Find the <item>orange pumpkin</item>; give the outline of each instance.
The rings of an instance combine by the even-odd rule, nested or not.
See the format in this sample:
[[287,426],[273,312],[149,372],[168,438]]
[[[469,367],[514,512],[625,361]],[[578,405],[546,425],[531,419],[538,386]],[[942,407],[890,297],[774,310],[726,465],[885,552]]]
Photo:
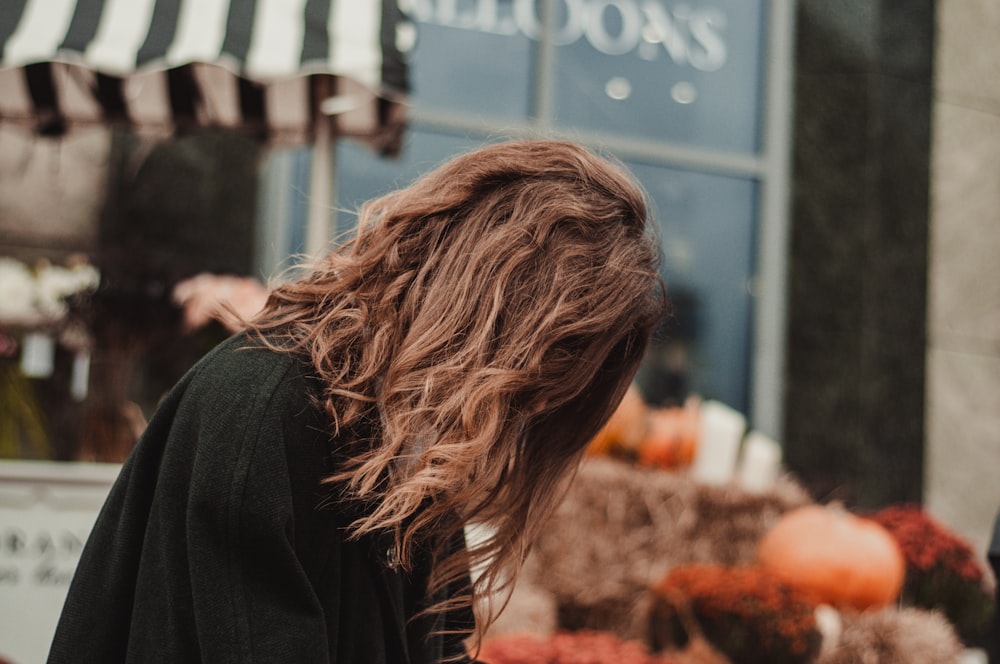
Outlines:
[[810,505],[795,509],[783,515],[759,542],[756,553],[759,564],[786,582],[809,592],[821,602],[840,608],[866,609],[886,606],[896,599],[903,585],[905,573],[905,561],[895,540],[887,530],[875,521],[838,508]]
[[586,456],[592,456],[625,453],[634,453],[646,432],[648,407],[638,387],[632,383],[609,420],[588,445]]
[[638,451],[638,460],[639,464],[669,469],[688,467],[693,461],[699,437],[699,420],[697,407],[669,407],[652,410],[649,415],[649,425]]

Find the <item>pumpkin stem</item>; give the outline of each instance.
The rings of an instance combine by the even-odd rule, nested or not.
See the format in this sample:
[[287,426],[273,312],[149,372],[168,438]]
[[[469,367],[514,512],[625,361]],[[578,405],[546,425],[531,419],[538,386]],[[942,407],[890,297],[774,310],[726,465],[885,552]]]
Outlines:
[[834,500],[825,504],[824,507],[834,513],[839,515],[849,511],[842,500]]

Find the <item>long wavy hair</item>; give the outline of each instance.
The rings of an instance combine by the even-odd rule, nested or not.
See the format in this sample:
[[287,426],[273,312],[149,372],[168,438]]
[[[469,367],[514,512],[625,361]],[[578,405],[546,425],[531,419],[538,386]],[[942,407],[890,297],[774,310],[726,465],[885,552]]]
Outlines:
[[[451,160],[407,187],[367,203],[360,211],[357,236],[326,255],[305,277],[277,286],[253,327],[272,347],[306,352],[323,386],[321,401],[335,434],[364,423],[374,434],[354,443],[342,466],[330,478],[366,507],[350,527],[351,536],[392,532],[399,564],[407,567],[424,554],[432,560],[431,592],[452,589],[475,568],[475,583],[432,607],[435,612],[473,604],[480,610],[477,633],[481,636],[503,603],[478,601],[506,597],[541,523],[554,507],[588,442],[610,415],[636,372],[651,333],[665,309],[665,293],[659,273],[659,245],[648,219],[643,193],[626,171],[572,143],[535,140],[493,144]],[[480,524],[489,535],[456,551],[449,544],[468,524]]]

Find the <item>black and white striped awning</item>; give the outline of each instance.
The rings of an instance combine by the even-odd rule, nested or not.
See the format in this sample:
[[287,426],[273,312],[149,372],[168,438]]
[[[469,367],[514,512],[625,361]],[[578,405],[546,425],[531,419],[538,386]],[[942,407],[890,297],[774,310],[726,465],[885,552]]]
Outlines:
[[45,135],[59,135],[78,125],[124,123],[147,135],[166,136],[200,127],[243,128],[280,145],[310,141],[317,117],[331,118],[334,135],[358,137],[384,152],[394,152],[401,133],[407,71],[399,45],[410,29],[394,0],[1,0],[0,19],[0,121],[19,123]]

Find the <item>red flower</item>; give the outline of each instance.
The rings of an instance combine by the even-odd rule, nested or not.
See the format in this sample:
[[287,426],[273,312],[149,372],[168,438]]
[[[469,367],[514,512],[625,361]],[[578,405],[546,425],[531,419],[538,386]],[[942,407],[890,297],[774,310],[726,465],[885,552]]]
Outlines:
[[558,633],[548,638],[535,635],[507,635],[494,638],[483,645],[477,659],[485,664],[670,664],[671,660],[650,654],[641,643],[624,641],[611,634],[600,632],[580,631]]
[[970,545],[958,537],[916,505],[896,505],[886,507],[871,516],[879,522],[896,538],[906,560],[907,574],[902,597],[906,604],[922,608],[942,611],[957,630],[965,644],[979,646],[993,638],[989,633],[995,608],[992,591],[988,591],[984,582],[984,571]]
[[[753,567],[733,567],[705,564],[691,564],[674,568],[653,590],[655,598],[651,624],[655,647],[684,645],[683,641],[694,636],[692,629],[699,629],[710,643],[736,661],[750,663],[808,662],[817,652],[821,642],[821,635],[816,625],[814,612],[815,602],[804,592],[787,584],[764,570]],[[694,621],[695,626],[683,624],[689,619]]]
[[966,581],[979,584],[983,581],[983,572],[971,547],[926,513],[921,507],[914,505],[898,505],[887,507],[873,514],[872,518],[882,524],[897,540],[911,571],[920,573],[949,572]]

